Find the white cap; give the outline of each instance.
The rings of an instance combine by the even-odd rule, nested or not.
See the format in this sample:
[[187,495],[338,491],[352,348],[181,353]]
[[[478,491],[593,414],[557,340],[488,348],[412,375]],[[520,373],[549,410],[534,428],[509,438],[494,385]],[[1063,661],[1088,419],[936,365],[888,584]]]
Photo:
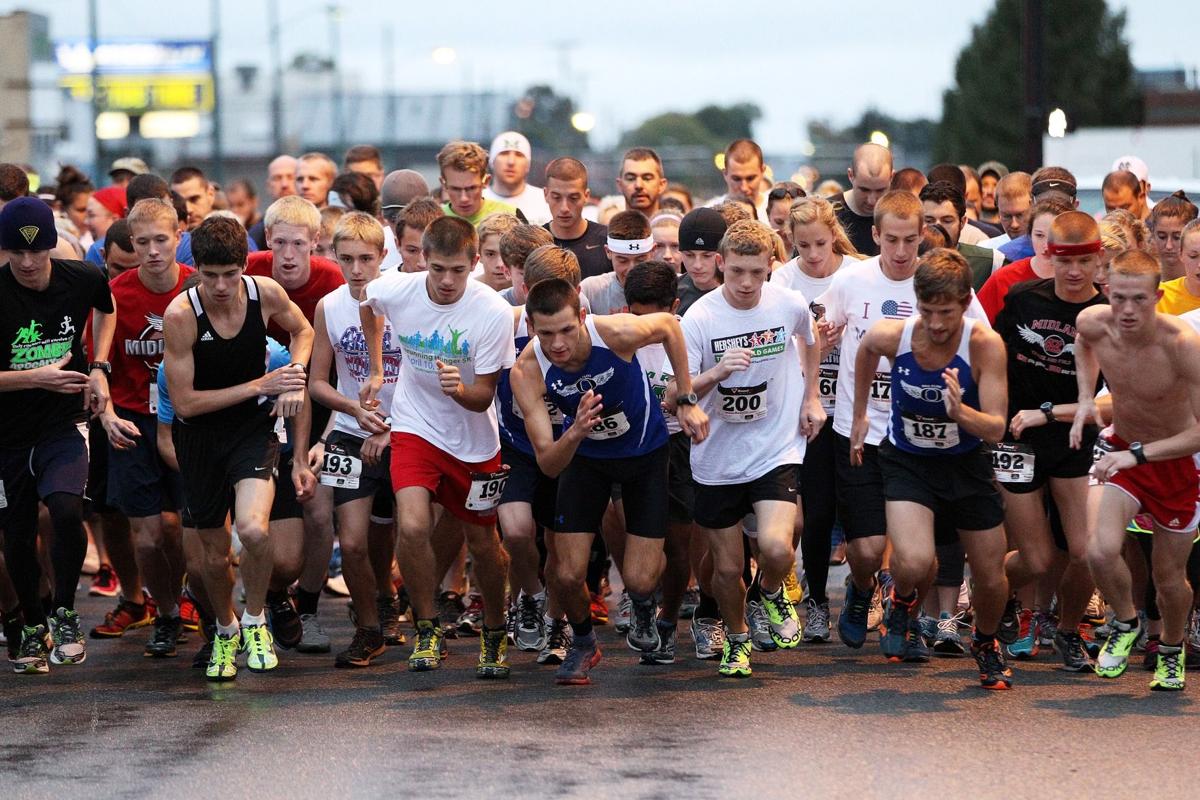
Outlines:
[[521,132],[507,131],[496,136],[491,145],[489,152],[489,163],[492,163],[499,154],[506,151],[517,151],[522,153],[528,161],[532,159],[532,152],[529,140]]
[[1139,157],[1132,155],[1124,155],[1115,160],[1110,171],[1119,171],[1123,170],[1131,172],[1141,181],[1148,181],[1148,168],[1145,162]]

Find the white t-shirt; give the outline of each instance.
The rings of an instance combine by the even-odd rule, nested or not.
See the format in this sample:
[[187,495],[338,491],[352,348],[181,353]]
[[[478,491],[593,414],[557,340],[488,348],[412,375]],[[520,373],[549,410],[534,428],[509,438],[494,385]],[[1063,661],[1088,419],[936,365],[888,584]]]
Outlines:
[[[666,391],[667,384],[673,377],[673,370],[666,354],[664,345],[660,343],[655,343],[644,346],[635,353],[639,363],[645,371],[655,398],[661,403]],[[674,434],[680,432],[681,428],[676,417],[664,411],[664,416],[669,434]]]
[[395,233],[391,226],[387,224],[383,225],[386,253],[380,265],[381,272],[385,272],[391,270],[400,268],[402,262],[398,244],[395,238]]
[[527,184],[519,194],[511,196],[504,196],[495,191],[494,185],[490,185],[483,190],[483,197],[507,203],[519,209],[525,216],[529,224],[541,226],[551,221],[552,217],[549,207],[545,200],[544,193],[542,188]]
[[[349,286],[344,285],[323,297],[323,308],[327,334],[332,348],[338,377],[337,390],[357,403],[360,386],[369,379],[370,365],[366,342],[362,332],[358,301],[351,295]],[[378,396],[383,413],[389,413],[392,406],[394,391],[401,364],[401,352],[389,322],[385,319],[383,341],[384,381]],[[361,428],[354,416],[338,411],[335,416],[335,429],[364,439],[371,435]]]
[[800,336],[807,344],[815,341],[808,301],[798,292],[765,283],[758,306],[748,310],[735,309],[726,301],[723,290],[714,290],[695,302],[681,321],[688,354],[689,369],[694,376],[713,368],[727,349],[739,347],[753,350],[750,368],[734,373],[703,396],[699,403],[710,419],[708,438],[691,448],[691,463],[694,480],[705,485],[745,484],[784,464],[802,464],[807,442],[800,432],[800,417],[805,386],[795,337]]
[[427,274],[392,271],[367,285],[365,305],[389,319],[403,356],[391,411],[392,431],[413,433],[461,461],[475,463],[488,460],[499,451],[498,423],[493,403],[482,414],[469,411],[441,392],[436,361],[459,367],[463,384],[472,385],[477,374],[491,374],[514,365],[513,309],[491,289],[478,281],[468,280],[464,294],[455,304],[439,305],[428,296]]
[[[833,274],[822,278],[815,278],[807,274],[799,267],[798,258],[793,258],[771,274],[771,283],[786,288],[798,291],[806,298],[817,298],[827,290],[833,279]],[[834,347],[821,361],[818,377],[820,398],[827,415],[832,415],[835,406],[840,347]],[[821,311],[815,302],[810,301],[809,306],[815,321],[821,316]],[[854,259],[843,258],[843,265],[855,263]]]
[[[824,307],[826,320],[834,325],[846,325],[841,342],[833,428],[838,433],[849,438],[852,428],[855,378],[855,360],[860,341],[872,325],[882,319],[905,319],[917,313],[912,277],[899,281],[891,280],[883,274],[879,255],[863,261],[843,265],[834,276],[829,288],[815,302]],[[878,445],[886,435],[891,412],[890,389],[891,360],[881,357],[871,388],[871,396],[867,406],[870,429],[866,439],[867,444]],[[987,322],[986,314],[973,294],[966,316]]]
[[586,298],[594,314],[605,314],[628,313],[628,308],[623,287],[618,280],[615,271],[584,278],[579,287],[580,296]]

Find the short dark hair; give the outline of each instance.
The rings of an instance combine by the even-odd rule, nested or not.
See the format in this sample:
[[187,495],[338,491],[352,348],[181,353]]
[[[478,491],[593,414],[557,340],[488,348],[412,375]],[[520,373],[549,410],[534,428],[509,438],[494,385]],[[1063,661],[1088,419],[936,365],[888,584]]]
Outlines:
[[478,236],[474,227],[464,220],[456,217],[444,216],[432,221],[422,234],[422,251],[427,257],[431,252],[443,255],[457,255],[464,252],[472,263],[478,254]]
[[751,139],[745,138],[738,138],[729,143],[725,151],[725,160],[727,169],[729,161],[734,160],[746,162],[756,158],[761,167],[765,163],[761,147]]
[[103,254],[106,259],[114,245],[127,253],[134,253],[134,248],[132,242],[131,229],[127,218],[122,218],[113,222],[105,235],[103,247]]
[[667,310],[671,308],[677,296],[677,283],[678,273],[668,264],[659,260],[651,260],[635,265],[627,274],[624,286],[625,300],[630,306],[634,304],[647,305]]
[[546,168],[544,176],[548,179],[552,178],[557,180],[568,181],[582,180],[586,189],[588,180],[588,171],[583,163],[573,157],[561,157],[551,161]]
[[526,312],[531,321],[535,314],[551,316],[570,306],[577,316],[580,309],[580,302],[578,290],[565,280],[558,278],[549,278],[538,282],[529,288],[525,306]]
[[649,221],[641,212],[633,209],[629,209],[617,213],[610,219],[608,227],[608,237],[623,240],[640,240],[649,237],[652,233]]
[[133,177],[126,186],[127,206],[131,208],[140,200],[149,198],[166,199],[170,198],[170,187],[162,177],[152,173],[146,173]]
[[332,191],[348,201],[351,210],[361,211],[376,216],[379,212],[379,191],[374,182],[370,177],[362,173],[352,172],[344,172],[336,176],[331,186]]
[[225,190],[227,195],[236,189],[243,191],[249,199],[257,199],[257,192],[255,186],[249,179],[243,178],[239,178],[230,182]]
[[935,302],[939,300],[948,300],[953,302],[969,300],[972,290],[972,272],[966,259],[956,250],[948,248],[936,248],[921,256],[914,277],[913,288],[918,300],[924,302]]
[[238,221],[222,216],[215,216],[205,219],[192,233],[192,254],[197,269],[207,266],[225,266],[234,264],[244,267],[246,263],[248,246],[245,230]]
[[619,171],[623,166],[625,161],[632,160],[653,160],[658,167],[661,177],[663,170],[662,161],[658,154],[652,149],[647,147],[634,147],[625,151],[618,166]]
[[916,193],[918,188],[924,186],[928,181],[927,177],[918,169],[911,167],[906,167],[894,172],[890,184],[888,188],[893,190],[900,189]]
[[957,215],[960,220],[966,215],[966,204],[964,195],[958,188],[945,181],[939,181],[930,183],[923,187],[918,198],[923,202],[931,202],[938,204],[950,202],[955,209]]
[[526,261],[531,253],[538,248],[545,245],[553,244],[553,238],[548,231],[540,226],[525,224],[520,224],[500,236],[499,245],[500,254],[504,264],[510,268],[524,269]]
[[421,197],[410,202],[400,213],[397,217],[394,225],[394,229],[397,239],[401,238],[405,227],[411,228],[422,232],[434,221],[446,215],[437,201],[429,197]]
[[350,147],[345,153],[343,159],[343,167],[348,168],[351,163],[374,162],[382,169],[382,156],[380,150],[375,146],[368,144],[361,144]]
[[178,192],[171,188],[169,195],[169,201],[173,206],[180,222],[186,222],[189,216],[186,199]]
[[960,190],[965,197],[967,184],[966,177],[959,166],[955,164],[943,163],[933,167],[926,173],[928,181],[931,184],[941,181],[947,182]]
[[18,165],[11,163],[0,163],[0,201],[7,202],[29,194],[29,181],[26,172]]
[[174,185],[180,184],[197,177],[205,186],[209,183],[204,173],[198,168],[191,165],[178,168],[171,174],[170,183]]

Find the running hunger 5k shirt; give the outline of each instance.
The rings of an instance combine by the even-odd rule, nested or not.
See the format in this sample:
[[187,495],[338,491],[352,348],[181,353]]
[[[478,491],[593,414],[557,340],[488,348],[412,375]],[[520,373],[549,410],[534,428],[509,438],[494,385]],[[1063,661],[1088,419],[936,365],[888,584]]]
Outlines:
[[[51,277],[47,289],[39,292],[22,287],[16,280],[9,265],[0,266],[0,371],[24,371],[54,364],[69,353],[72,357],[64,369],[86,374],[87,361],[82,341],[85,324],[93,309],[106,313],[114,311],[106,276],[93,266],[80,261],[51,259]],[[82,393],[64,394],[41,389],[0,392],[0,448],[27,448],[86,419]]]
[[[916,315],[916,298],[911,277],[900,281],[891,280],[883,273],[879,256],[855,263],[844,264],[835,274],[828,290],[815,300],[816,304],[824,307],[826,320],[833,324],[846,326],[841,342],[833,428],[839,434],[849,438],[853,419],[855,361],[860,343],[870,326],[882,319],[904,319]],[[891,364],[888,358],[881,358],[871,388],[867,408],[870,429],[866,439],[867,444],[878,445],[886,435],[891,411]],[[965,316],[986,321],[986,316],[977,299],[973,297]]]
[[687,348],[689,369],[694,377],[713,368],[729,349],[744,348],[753,352],[749,369],[733,373],[701,398],[700,405],[710,419],[710,434],[702,443],[691,445],[691,465],[695,481],[708,485],[740,484],[749,482],[782,465],[802,463],[807,443],[799,427],[805,384],[795,337],[799,336],[808,344],[815,342],[809,304],[800,292],[766,284],[758,305],[748,310],[733,309],[719,288],[697,301],[681,321]]
[[459,368],[463,385],[472,385],[476,375],[494,374],[514,365],[513,310],[494,290],[479,281],[468,280],[464,295],[454,304],[438,305],[428,295],[426,273],[406,273],[393,271],[367,284],[364,305],[387,318],[403,356],[391,407],[392,430],[416,435],[462,462],[478,463],[489,459],[499,451],[498,426],[494,402],[482,413],[468,411],[441,391],[436,361]]

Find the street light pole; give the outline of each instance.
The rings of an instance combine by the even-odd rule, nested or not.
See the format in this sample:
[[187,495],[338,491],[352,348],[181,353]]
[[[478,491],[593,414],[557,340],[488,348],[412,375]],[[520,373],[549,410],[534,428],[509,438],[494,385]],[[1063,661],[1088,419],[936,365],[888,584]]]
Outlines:
[[272,135],[274,146],[274,156],[284,153],[284,136],[282,115],[283,75],[280,35],[280,26],[278,0],[269,0],[267,8],[268,14],[269,44],[272,67],[271,113]]
[[330,16],[330,49],[333,68],[334,91],[333,92],[335,131],[335,151],[339,153],[345,146],[346,135],[344,97],[344,89],[341,70],[340,26],[341,14],[341,7],[334,2],[328,5],[328,12]]
[[1023,5],[1024,11],[1021,35],[1022,57],[1024,68],[1024,129],[1023,156],[1025,169],[1032,173],[1042,165],[1043,156],[1042,137],[1045,114],[1044,81],[1044,21],[1042,0],[1027,0]]
[[220,12],[220,0],[211,0],[210,8],[211,14],[211,37],[210,50],[213,90],[213,108],[212,112],[213,132],[212,136],[213,154],[213,163],[212,176],[217,183],[223,182],[223,137],[221,119],[220,87],[218,53],[218,44],[221,29]]
[[97,0],[89,0],[88,7],[88,23],[89,27],[88,44],[91,58],[90,69],[91,107],[92,131],[94,143],[93,152],[94,169],[93,174],[99,176],[104,168],[104,160],[103,143],[97,131],[97,124],[100,111],[100,104],[98,94],[98,68],[96,57],[99,42],[98,37],[98,17]]

